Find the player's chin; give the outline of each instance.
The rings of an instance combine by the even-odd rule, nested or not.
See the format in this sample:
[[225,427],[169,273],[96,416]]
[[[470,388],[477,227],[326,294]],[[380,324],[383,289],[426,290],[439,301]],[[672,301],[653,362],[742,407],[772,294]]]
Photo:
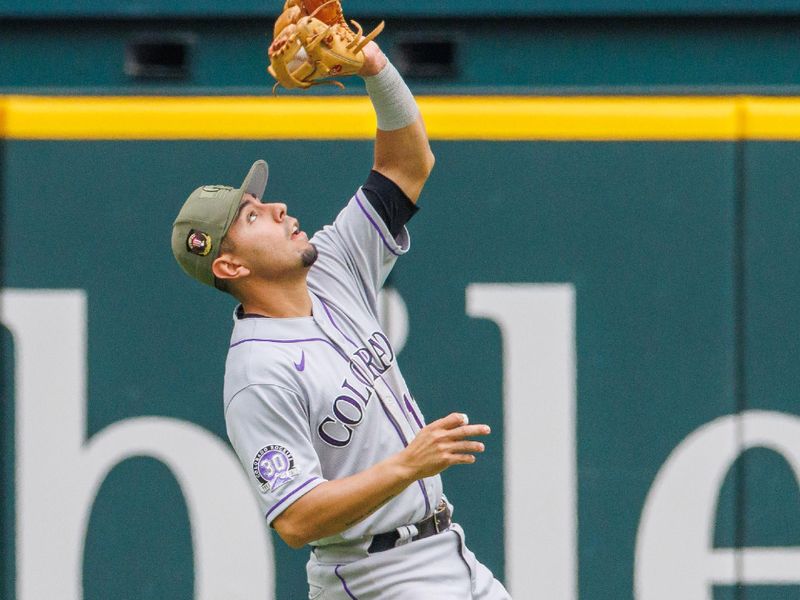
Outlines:
[[310,268],[316,261],[318,257],[318,250],[314,244],[309,243],[306,247],[301,254],[301,261],[304,268]]

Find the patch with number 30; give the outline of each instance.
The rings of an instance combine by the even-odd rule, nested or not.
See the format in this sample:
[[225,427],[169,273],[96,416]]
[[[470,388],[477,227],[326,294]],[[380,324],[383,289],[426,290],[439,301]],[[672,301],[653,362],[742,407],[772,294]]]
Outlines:
[[281,445],[270,445],[261,449],[256,455],[252,466],[254,474],[259,482],[261,491],[265,493],[269,491],[274,491],[293,480],[300,472],[295,466],[293,457],[290,451]]

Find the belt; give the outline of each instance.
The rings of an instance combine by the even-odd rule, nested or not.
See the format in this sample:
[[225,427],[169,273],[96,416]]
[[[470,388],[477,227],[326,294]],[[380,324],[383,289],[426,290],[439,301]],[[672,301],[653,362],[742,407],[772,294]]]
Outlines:
[[415,524],[401,527],[392,531],[375,535],[368,549],[369,554],[385,551],[420,539],[427,538],[447,530],[451,524],[451,513],[447,504],[442,500],[433,515]]

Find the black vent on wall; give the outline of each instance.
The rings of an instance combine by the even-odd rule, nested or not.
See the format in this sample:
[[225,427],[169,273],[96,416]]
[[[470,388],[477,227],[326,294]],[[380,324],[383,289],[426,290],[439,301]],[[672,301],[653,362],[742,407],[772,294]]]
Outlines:
[[144,36],[131,41],[126,45],[125,72],[130,77],[142,79],[153,79],[186,80],[190,78],[191,72],[190,65],[191,43],[189,39],[185,37]]
[[409,78],[433,79],[440,78],[452,78],[458,75],[457,62],[457,44],[453,39],[408,38],[398,42],[395,46],[395,55],[393,59],[402,75]]

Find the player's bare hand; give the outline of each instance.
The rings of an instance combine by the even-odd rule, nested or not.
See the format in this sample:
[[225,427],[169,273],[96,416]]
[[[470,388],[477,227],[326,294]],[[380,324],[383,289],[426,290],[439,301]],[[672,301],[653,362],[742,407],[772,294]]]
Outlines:
[[379,47],[374,41],[370,41],[363,49],[365,60],[363,65],[358,74],[363,77],[367,77],[376,75],[387,65],[387,59]]
[[484,452],[484,443],[467,438],[488,435],[491,429],[486,424],[469,425],[466,415],[459,413],[453,413],[448,416],[433,422],[422,429],[407,447],[400,453],[399,458],[413,473],[413,478],[418,479],[435,475],[455,464],[470,464],[476,462],[475,454]]

